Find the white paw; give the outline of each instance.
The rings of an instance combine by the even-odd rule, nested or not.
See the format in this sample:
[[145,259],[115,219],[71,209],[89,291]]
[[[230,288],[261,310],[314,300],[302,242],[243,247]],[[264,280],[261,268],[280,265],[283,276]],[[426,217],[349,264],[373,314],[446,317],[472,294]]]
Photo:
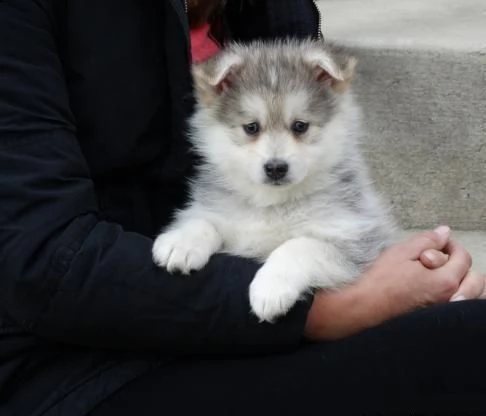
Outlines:
[[293,277],[289,273],[284,264],[275,265],[275,262],[267,261],[268,262],[259,269],[250,287],[250,304],[253,312],[261,321],[274,322],[276,318],[286,314],[298,300],[301,294],[301,290]]
[[186,275],[195,270],[199,270],[205,266],[211,256],[218,249],[220,242],[219,236],[211,225],[200,222],[185,227],[174,229],[162,234],[155,240],[152,251],[154,262],[158,265],[165,268],[171,273],[178,271]]

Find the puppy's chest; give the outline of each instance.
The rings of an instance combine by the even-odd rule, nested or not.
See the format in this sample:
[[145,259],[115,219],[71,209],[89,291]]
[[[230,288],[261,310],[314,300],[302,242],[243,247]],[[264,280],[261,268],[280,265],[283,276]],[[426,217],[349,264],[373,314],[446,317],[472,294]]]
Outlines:
[[218,228],[224,239],[224,251],[241,256],[265,259],[275,248],[292,238],[310,234],[312,229],[318,228],[326,229],[326,221],[302,210],[282,209],[255,210],[237,208],[221,216],[218,222]]

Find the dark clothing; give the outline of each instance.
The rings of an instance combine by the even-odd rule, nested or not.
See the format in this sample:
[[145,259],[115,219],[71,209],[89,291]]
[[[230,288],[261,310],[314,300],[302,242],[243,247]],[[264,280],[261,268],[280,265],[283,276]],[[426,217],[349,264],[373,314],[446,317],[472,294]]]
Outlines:
[[477,416],[486,414],[484,349],[486,344],[486,301],[471,301],[437,306],[408,315],[339,342],[302,347],[287,354],[264,357],[228,357],[215,360],[207,357],[190,360],[175,360],[164,368],[156,370],[130,384],[101,405],[91,416],[150,416],[167,415],[258,416],[262,415],[294,416],[298,415],[361,416],[401,415],[406,416]]
[[[172,211],[185,201],[185,184],[193,163],[183,134],[186,119],[193,107],[188,28],[182,0],[1,0],[0,5],[0,415],[84,415],[99,401],[152,367],[164,365],[175,353],[250,354],[284,351],[299,345],[310,299],[302,301],[276,325],[260,324],[249,312],[247,289],[259,265],[244,259],[216,254],[205,269],[187,279],[173,276],[153,264],[151,257],[152,239],[170,219]],[[318,36],[318,14],[311,0],[258,1],[253,5],[230,0],[226,26],[233,39],[244,41],[252,38],[289,35]],[[246,21],[243,26],[236,17],[240,12]]]

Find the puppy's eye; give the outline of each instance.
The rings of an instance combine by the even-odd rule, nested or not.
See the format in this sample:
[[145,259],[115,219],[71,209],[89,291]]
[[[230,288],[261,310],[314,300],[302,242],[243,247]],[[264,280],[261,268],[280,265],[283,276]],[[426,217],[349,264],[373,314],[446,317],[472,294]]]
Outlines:
[[306,133],[309,127],[309,123],[302,121],[296,121],[292,124],[291,129],[292,131],[297,134],[302,134]]
[[258,122],[254,122],[247,124],[243,125],[243,128],[246,134],[252,136],[258,134],[260,131],[260,126]]

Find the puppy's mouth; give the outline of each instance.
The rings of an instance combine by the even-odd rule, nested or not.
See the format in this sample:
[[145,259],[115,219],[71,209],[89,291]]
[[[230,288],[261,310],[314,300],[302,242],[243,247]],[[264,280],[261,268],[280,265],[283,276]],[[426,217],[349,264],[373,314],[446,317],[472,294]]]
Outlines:
[[291,184],[291,180],[284,178],[286,179],[273,180],[269,179],[265,180],[264,184],[274,187],[283,187]]

